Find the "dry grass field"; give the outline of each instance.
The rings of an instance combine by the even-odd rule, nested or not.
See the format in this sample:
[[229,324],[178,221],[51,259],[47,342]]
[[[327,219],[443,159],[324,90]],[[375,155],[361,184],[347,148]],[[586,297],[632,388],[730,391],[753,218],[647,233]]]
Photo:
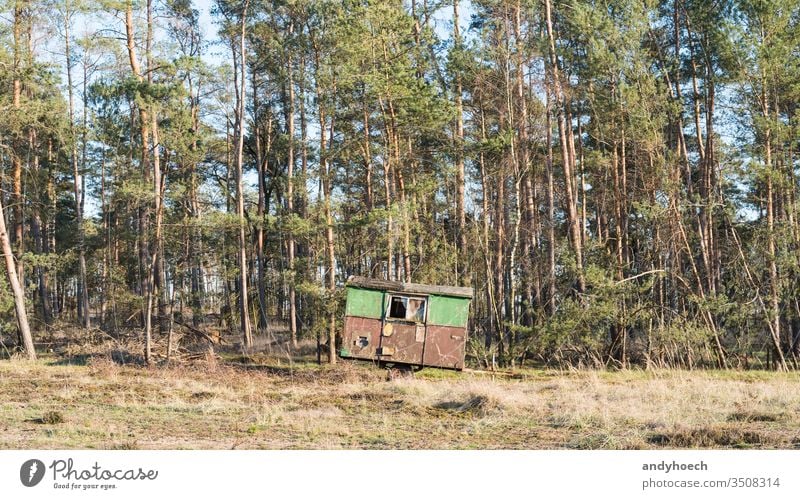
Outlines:
[[199,363],[170,367],[120,365],[107,356],[93,356],[75,363],[67,358],[46,358],[33,363],[20,360],[0,360],[0,448],[197,449],[223,448],[300,449],[477,449],[800,448],[800,373],[685,371],[556,372],[528,371],[514,377],[426,369],[412,378],[388,380],[385,371],[369,364],[344,363],[333,367],[256,356],[249,364]]

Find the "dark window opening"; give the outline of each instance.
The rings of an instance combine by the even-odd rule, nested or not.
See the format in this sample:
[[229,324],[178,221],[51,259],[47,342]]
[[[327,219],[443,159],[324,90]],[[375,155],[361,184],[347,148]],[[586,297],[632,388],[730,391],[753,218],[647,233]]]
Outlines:
[[391,297],[390,313],[389,316],[392,318],[405,319],[406,315],[406,308],[407,298],[395,296]]
[[425,316],[426,298],[416,298],[400,296],[392,296],[390,300],[389,314],[389,318],[418,322],[425,322]]

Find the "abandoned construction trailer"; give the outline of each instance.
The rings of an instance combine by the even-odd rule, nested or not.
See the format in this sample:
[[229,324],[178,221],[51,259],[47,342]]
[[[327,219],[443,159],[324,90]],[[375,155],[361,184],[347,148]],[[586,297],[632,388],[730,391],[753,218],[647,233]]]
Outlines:
[[346,281],[347,294],[346,309],[340,354],[344,358],[363,359],[403,365],[440,367],[460,370],[464,368],[469,305],[473,295],[473,288],[428,285],[381,280],[355,276]]

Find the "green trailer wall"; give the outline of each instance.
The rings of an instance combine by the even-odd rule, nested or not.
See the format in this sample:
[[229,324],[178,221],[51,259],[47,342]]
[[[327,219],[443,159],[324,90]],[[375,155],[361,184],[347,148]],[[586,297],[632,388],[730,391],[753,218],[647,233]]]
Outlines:
[[373,290],[351,287],[347,287],[346,315],[348,316],[381,319],[383,318],[385,297],[385,292],[380,290]]
[[[428,324],[444,326],[466,327],[467,323],[470,300],[463,298],[438,295],[429,295],[428,300]],[[383,319],[386,292],[381,290],[373,290],[351,287],[347,287],[346,316]]]
[[435,295],[430,295],[428,302],[429,311],[427,324],[432,325],[462,327],[466,327],[467,323],[470,300],[465,298],[454,297]]

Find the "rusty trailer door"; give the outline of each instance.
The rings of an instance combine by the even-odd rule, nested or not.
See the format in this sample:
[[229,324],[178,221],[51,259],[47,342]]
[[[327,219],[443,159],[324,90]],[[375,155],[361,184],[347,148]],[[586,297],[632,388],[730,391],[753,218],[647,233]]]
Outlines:
[[384,318],[377,356],[381,361],[409,364],[422,365],[426,331],[426,320],[428,307],[426,296],[387,293]]
[[460,370],[464,368],[465,353],[467,337],[467,325],[470,299],[439,295],[430,295],[428,301],[430,311],[428,315],[423,361],[423,365],[456,369]]

